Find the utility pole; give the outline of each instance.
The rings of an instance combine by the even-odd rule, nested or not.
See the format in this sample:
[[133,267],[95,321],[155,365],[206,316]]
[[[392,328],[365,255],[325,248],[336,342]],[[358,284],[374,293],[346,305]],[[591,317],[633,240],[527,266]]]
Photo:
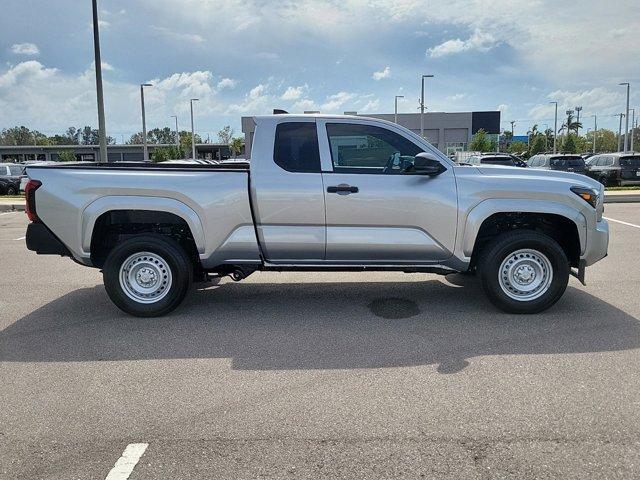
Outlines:
[[594,155],[596,152],[596,141],[598,129],[597,128],[597,115],[591,115],[594,119],[594,127],[593,150]]
[[94,47],[94,57],[96,81],[97,100],[98,120],[99,143],[100,157],[100,162],[108,162],[106,135],[103,89],[102,76],[101,59],[99,39],[99,32],[98,13],[97,0],[92,0],[93,31]]
[[146,83],[140,85],[141,105],[142,122],[143,130],[143,162],[149,162],[148,149],[147,137],[146,122],[145,110],[144,95],[144,87],[153,86],[150,84]]
[[195,98],[194,99],[190,99],[191,119],[191,123],[192,143],[192,159],[196,160],[195,159],[196,157],[195,140],[194,121],[193,106],[193,102],[195,101],[199,101],[199,99]]
[[635,108],[631,108],[630,110],[632,113],[631,127],[630,138],[630,152],[634,153],[634,141],[635,123],[636,119],[635,118]]
[[511,121],[510,123],[511,125],[512,141],[513,143],[514,131],[514,126],[516,122],[515,121]]
[[630,88],[630,83],[626,82],[618,84],[621,86],[626,86],[626,106],[625,121],[624,144],[623,152],[627,152],[628,143],[627,138],[628,140],[629,122],[629,110]]
[[180,145],[179,133],[178,128],[178,119],[176,115],[172,115],[171,117],[175,119],[175,126],[176,142],[176,146],[179,147]]
[[556,101],[552,101],[548,103],[556,104],[555,105],[555,109],[554,130],[553,152],[555,155],[557,152],[557,120],[558,102]]
[[398,99],[400,98],[404,98],[404,96],[402,95],[396,95],[395,98],[395,102],[394,119],[394,123],[398,123],[397,117],[398,113]]
[[425,138],[424,137],[424,121],[425,99],[425,78],[432,78],[435,76],[430,74],[428,75],[422,75],[421,80],[421,93],[420,110],[421,114],[420,119],[421,126],[420,131],[421,137]]
[[616,115],[620,117],[619,121],[619,125],[618,144],[618,151],[622,151],[621,145],[622,135],[622,118],[623,118],[625,114],[623,113],[619,113],[621,114]]
[[580,113],[583,108],[582,106],[577,106],[576,105],[575,110],[577,112],[576,125],[577,123],[576,130],[576,136],[579,137],[579,129],[580,117]]

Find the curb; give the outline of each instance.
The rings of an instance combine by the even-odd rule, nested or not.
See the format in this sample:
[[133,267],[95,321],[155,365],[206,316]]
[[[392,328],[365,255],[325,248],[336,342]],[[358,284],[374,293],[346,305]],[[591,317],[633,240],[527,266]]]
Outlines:
[[640,195],[636,194],[622,195],[606,195],[605,193],[604,203],[640,203]]
[[23,204],[0,204],[0,212],[24,211],[25,211],[25,205]]

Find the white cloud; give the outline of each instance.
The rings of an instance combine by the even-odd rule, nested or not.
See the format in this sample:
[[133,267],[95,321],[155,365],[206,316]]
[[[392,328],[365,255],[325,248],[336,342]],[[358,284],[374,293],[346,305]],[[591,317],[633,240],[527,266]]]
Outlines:
[[40,53],[39,49],[37,45],[33,43],[22,43],[18,44],[13,44],[11,47],[11,52],[15,54],[21,55],[25,55],[34,56]]
[[437,58],[468,51],[475,51],[486,52],[496,45],[496,39],[489,33],[487,33],[477,30],[466,40],[462,40],[458,38],[446,41],[438,45],[427,50],[427,55],[433,58]]
[[53,76],[57,73],[57,69],[47,69],[38,61],[31,60],[17,64],[4,73],[0,75],[0,88],[4,88],[13,87],[19,84],[23,87],[40,80],[45,80]]
[[283,100],[289,101],[296,100],[300,99],[303,95],[308,89],[307,85],[296,86],[298,87],[289,86],[286,90],[280,97]]
[[198,44],[203,43],[205,40],[201,35],[192,33],[183,33],[169,28],[152,25],[151,28],[163,37],[173,40],[187,43]]
[[380,103],[379,99],[374,99],[369,101],[363,106],[362,111],[364,112],[371,113],[375,113],[379,110]]
[[107,30],[108,29],[111,27],[111,23],[109,21],[103,20],[99,20],[98,22],[99,28]]
[[391,73],[390,67],[386,66],[383,70],[379,71],[375,71],[372,75],[372,78],[377,81],[389,77]]
[[353,99],[355,95],[352,93],[342,91],[335,94],[328,96],[325,102],[321,105],[321,109],[323,113],[333,113],[342,108],[348,101]]
[[318,106],[313,100],[309,99],[301,99],[293,104],[293,110],[297,112],[314,111],[318,110]]
[[223,78],[218,82],[217,87],[217,89],[220,90],[229,89],[233,89],[236,87],[237,83],[238,82],[234,79],[228,78]]
[[465,93],[455,93],[457,94],[450,95],[446,97],[446,99],[453,102],[461,100],[467,97],[467,94]]

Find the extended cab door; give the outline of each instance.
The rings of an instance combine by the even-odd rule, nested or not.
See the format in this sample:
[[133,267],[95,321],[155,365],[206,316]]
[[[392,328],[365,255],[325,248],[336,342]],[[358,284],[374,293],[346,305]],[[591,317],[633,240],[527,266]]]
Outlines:
[[416,155],[427,148],[395,126],[365,120],[341,119],[319,120],[318,125],[322,163],[327,231],[326,262],[376,264],[423,264],[436,263],[451,256],[454,249],[457,219],[457,198],[455,178],[452,166],[445,161],[441,162],[445,169],[436,177],[410,171]]
[[262,251],[267,262],[285,264],[318,263],[324,261],[325,249],[325,212],[322,177],[315,117],[297,117],[275,116],[271,117],[259,117],[254,136],[250,172],[250,191],[257,232]]

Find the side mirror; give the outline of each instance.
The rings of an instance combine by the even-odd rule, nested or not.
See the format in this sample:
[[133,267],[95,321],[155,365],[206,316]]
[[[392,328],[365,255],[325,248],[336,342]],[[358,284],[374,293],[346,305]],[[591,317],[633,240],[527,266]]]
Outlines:
[[405,169],[406,173],[420,174],[430,176],[436,176],[447,170],[438,159],[431,153],[422,152],[416,155],[414,162]]

